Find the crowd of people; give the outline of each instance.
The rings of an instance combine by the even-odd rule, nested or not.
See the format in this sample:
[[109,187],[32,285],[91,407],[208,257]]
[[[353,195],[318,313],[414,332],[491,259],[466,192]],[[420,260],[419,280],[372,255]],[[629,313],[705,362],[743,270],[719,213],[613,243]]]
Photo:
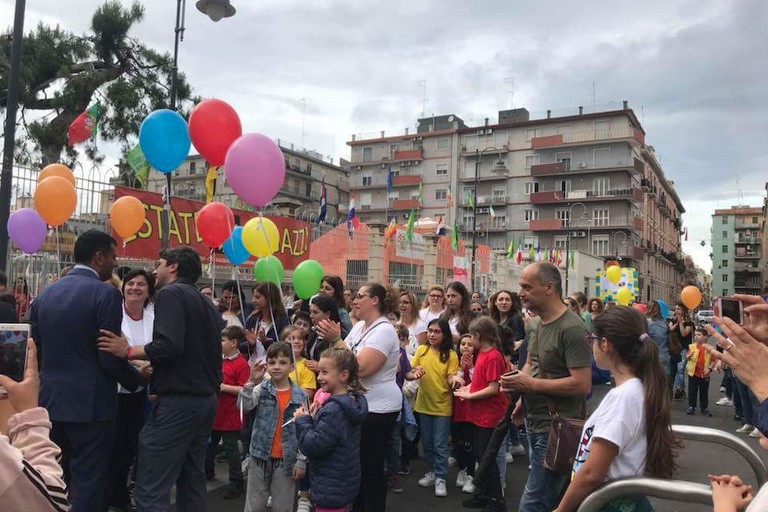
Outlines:
[[[695,327],[685,306],[678,304],[668,320],[655,300],[625,308],[577,293],[564,298],[560,270],[545,262],[529,264],[521,273],[518,292],[500,289],[485,299],[458,281],[429,287],[421,305],[414,293],[371,282],[352,292],[338,276],[325,276],[316,296],[301,301],[274,283],[227,281],[220,289],[196,285],[203,271],[199,255],[188,246],[161,251],[154,270],[131,269],[116,280],[117,252],[115,240],[105,233],[90,230],[76,239],[75,265],[35,298],[21,317],[33,325],[25,375],[21,383],[0,376],[14,413],[0,438],[0,498],[4,510],[169,511],[174,485],[177,511],[205,511],[206,480],[216,479],[216,460],[228,462],[226,500],[245,496],[245,512],[297,512],[385,511],[388,492],[404,492],[398,478],[411,473],[411,461],[421,453],[427,470],[417,481],[440,499],[452,492],[464,494],[463,507],[493,512],[507,510],[505,466],[517,456],[527,456],[528,476],[517,510],[570,512],[606,481],[641,475],[672,478],[680,445],[671,430],[670,402],[688,395],[688,413],[709,416],[708,390],[711,373],[723,370],[725,395],[717,405],[734,405],[742,433],[761,438],[768,448],[768,379],[762,370],[768,363],[768,305],[761,297],[736,296],[747,306],[744,325],[717,318],[714,326]],[[766,510],[768,490],[753,490],[736,475],[710,475],[715,511]],[[613,500],[605,510],[652,511],[647,496],[634,495]],[[594,383],[611,380],[612,388],[587,418],[585,405]],[[577,430],[577,444],[557,451],[551,436],[565,424]],[[0,314],[19,313],[0,304]],[[448,474],[456,466],[455,482]]]

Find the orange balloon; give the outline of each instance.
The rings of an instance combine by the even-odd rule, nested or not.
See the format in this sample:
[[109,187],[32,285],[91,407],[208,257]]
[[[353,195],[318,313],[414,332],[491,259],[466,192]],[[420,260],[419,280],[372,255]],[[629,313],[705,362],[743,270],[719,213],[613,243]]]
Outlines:
[[680,298],[684,305],[690,310],[696,308],[701,303],[702,297],[702,293],[696,286],[690,285],[684,288],[681,292]]
[[76,185],[76,181],[74,173],[65,165],[58,163],[54,163],[43,168],[38,177],[38,183],[42,182],[45,179],[52,176],[59,176],[68,180],[74,188]]
[[75,209],[77,201],[76,191],[72,183],[65,178],[60,176],[51,176],[39,182],[34,192],[35,208],[42,218],[48,225],[56,227],[62,224],[71,216]]
[[136,234],[143,224],[146,218],[146,211],[142,202],[134,196],[123,196],[116,200],[110,209],[109,215],[111,224],[115,232],[123,238],[128,238]]

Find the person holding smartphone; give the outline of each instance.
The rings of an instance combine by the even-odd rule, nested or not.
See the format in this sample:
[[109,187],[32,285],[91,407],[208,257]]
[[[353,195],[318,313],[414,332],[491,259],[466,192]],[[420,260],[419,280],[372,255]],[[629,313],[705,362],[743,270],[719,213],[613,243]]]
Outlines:
[[[669,322],[669,330],[671,335],[678,337],[681,346],[685,349],[692,343],[693,323],[690,318],[689,310],[682,302],[678,302],[675,306],[674,311],[674,317]],[[684,381],[685,377],[681,370],[681,363],[685,355],[682,353],[678,355],[670,354],[670,380],[673,384],[674,394],[685,398],[685,383]]]

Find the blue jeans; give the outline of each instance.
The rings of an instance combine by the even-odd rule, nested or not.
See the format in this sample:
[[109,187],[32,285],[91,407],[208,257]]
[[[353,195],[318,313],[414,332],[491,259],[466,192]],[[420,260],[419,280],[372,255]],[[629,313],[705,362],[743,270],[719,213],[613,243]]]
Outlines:
[[741,404],[742,416],[745,424],[753,425],[753,426],[757,425],[758,419],[756,416],[756,412],[758,411],[759,407],[758,401],[750,389],[738,379],[738,376],[734,374],[736,385],[738,389],[738,393]]
[[393,428],[388,440],[387,454],[385,462],[386,464],[386,471],[387,475],[393,475],[397,473],[400,457],[401,435],[401,427],[399,423],[396,423],[394,428]]
[[446,479],[448,467],[448,456],[449,454],[448,443],[451,421],[451,416],[437,416],[419,413],[422,445],[424,450],[424,456],[429,471],[434,472],[436,478]]
[[555,473],[544,468],[543,464],[546,456],[548,436],[548,432],[540,433],[532,433],[528,424],[529,453],[530,471],[520,503],[519,512],[548,512],[554,509],[569,475]]

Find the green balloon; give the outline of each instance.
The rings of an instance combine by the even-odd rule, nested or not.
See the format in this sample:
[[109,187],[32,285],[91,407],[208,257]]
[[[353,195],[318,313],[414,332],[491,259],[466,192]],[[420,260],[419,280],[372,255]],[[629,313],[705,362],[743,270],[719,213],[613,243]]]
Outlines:
[[255,279],[260,282],[271,282],[279,286],[282,282],[284,275],[284,269],[280,260],[274,256],[266,256],[258,259],[255,264],[253,270],[253,274]]
[[322,267],[318,261],[309,259],[304,261],[297,266],[293,274],[293,285],[298,297],[302,299],[307,299],[313,296],[320,288],[324,272]]

